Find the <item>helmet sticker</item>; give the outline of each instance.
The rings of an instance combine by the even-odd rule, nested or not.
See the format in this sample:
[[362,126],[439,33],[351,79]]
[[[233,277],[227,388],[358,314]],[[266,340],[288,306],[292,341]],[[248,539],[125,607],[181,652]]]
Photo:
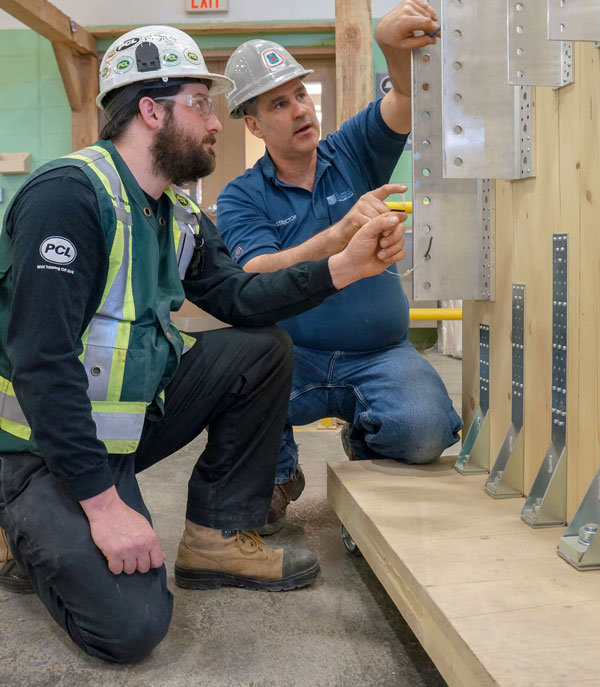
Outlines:
[[106,79],[109,74],[111,70],[110,65],[106,64],[105,65],[102,70],[100,75],[101,79]]
[[137,44],[140,40],[140,38],[138,37],[132,37],[125,41],[116,48],[116,51],[122,51],[132,47]]
[[114,71],[120,74],[127,73],[133,66],[133,60],[130,56],[121,57],[114,67]]
[[69,240],[63,237],[56,236],[52,236],[47,238],[41,243],[39,251],[42,258],[47,262],[58,265],[67,265],[73,262],[77,255],[77,251],[73,243]]
[[109,62],[114,58],[117,53],[114,49],[109,52],[110,53],[105,54],[104,59],[105,62]]
[[277,49],[270,48],[262,51],[261,56],[266,67],[269,68],[275,68],[285,63],[285,61],[283,57]]
[[181,60],[180,55],[176,52],[172,50],[169,50],[162,53],[162,63],[168,66],[175,66],[179,64]]
[[188,61],[194,64],[197,64],[201,62],[201,59],[198,53],[193,51],[194,50],[187,49],[184,53],[185,56]]
[[183,196],[179,194],[175,193],[175,196],[178,201],[183,207],[188,207],[189,203],[188,199]]

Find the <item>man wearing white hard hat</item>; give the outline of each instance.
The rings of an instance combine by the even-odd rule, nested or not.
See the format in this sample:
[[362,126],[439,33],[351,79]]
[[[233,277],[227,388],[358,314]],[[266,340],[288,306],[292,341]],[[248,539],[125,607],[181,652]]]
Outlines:
[[[231,118],[244,118],[248,131],[264,141],[267,152],[254,166],[224,188],[217,201],[217,225],[234,259],[249,272],[269,273],[304,260],[318,260],[342,250],[365,222],[389,210],[384,201],[391,194],[405,191],[407,187],[388,183],[411,129],[411,49],[435,44],[438,27],[436,12],[424,0],[404,0],[378,23],[374,35],[385,56],[392,86],[388,93],[342,125],[340,129],[321,142],[315,108],[302,80],[309,74],[282,46],[267,40],[252,40],[241,45],[230,57],[225,72],[236,85],[227,95]],[[440,377],[407,340],[409,321],[408,303],[395,266],[381,274],[354,284],[314,309],[281,322],[294,341],[294,374],[286,427],[282,440],[268,524],[258,532],[264,535],[274,533],[284,525],[287,505],[301,495],[304,481],[292,428],[327,417],[343,418],[347,424],[342,429],[342,442],[350,459],[390,458],[407,463],[430,463],[457,440],[462,425]]]
[[[208,440],[189,480],[185,526],[175,566],[175,584],[188,589],[210,589],[227,585],[275,591],[307,586],[319,574],[319,564],[311,551],[268,547],[254,531],[266,522],[292,372],[292,349],[288,335],[272,323],[309,308],[357,279],[375,274],[403,255],[403,228],[392,214],[373,220],[341,254],[270,274],[250,276],[232,261],[214,226],[176,185],[208,175],[216,165],[212,146],[222,127],[212,108],[212,97],[231,88],[230,79],[208,72],[199,49],[187,34],[163,25],[129,31],[111,46],[101,62],[99,104],[109,119],[97,143],[45,165],[29,178],[10,204],[0,238],[0,499],[0,586],[15,591],[34,591],[72,640],[88,654],[113,662],[133,662],[145,656],[167,633],[173,598],[166,585],[165,557],[134,475],[182,448],[208,427]],[[189,336],[177,330],[169,318],[186,298],[234,327]]]

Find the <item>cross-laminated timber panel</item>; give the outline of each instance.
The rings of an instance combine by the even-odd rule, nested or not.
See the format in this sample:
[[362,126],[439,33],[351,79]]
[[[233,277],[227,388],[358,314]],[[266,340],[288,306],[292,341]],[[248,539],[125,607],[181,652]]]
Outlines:
[[525,328],[525,412],[524,445],[525,493],[530,490],[551,437],[552,302],[552,234],[565,233],[569,236],[568,293],[569,315],[568,331],[567,462],[567,519],[571,518],[600,465],[599,371],[600,281],[599,273],[600,245],[598,222],[600,201],[600,51],[590,43],[574,43],[575,82],[558,90],[536,87],[537,162],[535,178],[496,183],[496,302],[471,301],[463,303],[463,417],[468,428],[478,404],[479,374],[478,330],[481,322],[490,324],[490,457],[497,455],[511,414],[510,343],[511,294],[512,283],[524,283],[527,289],[527,304]]

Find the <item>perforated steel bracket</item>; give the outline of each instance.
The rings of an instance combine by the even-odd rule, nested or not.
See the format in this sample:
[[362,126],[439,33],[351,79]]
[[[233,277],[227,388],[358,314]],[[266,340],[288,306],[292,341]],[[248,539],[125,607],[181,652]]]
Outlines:
[[[529,86],[514,86],[507,84],[507,5],[502,2],[464,2],[460,0],[442,0],[443,94],[443,175],[448,178],[470,178],[517,179],[535,175],[533,118],[531,114],[532,93]],[[526,140],[528,150],[523,149],[521,138]]]
[[525,286],[521,284],[513,284],[512,295],[512,419],[504,440],[485,486],[485,490],[492,498],[505,498],[518,497],[523,494],[524,464],[523,441],[524,387],[524,330]]
[[558,555],[580,570],[600,569],[600,537],[598,533],[600,529],[600,469],[596,474],[565,533],[560,539],[557,549]]
[[600,12],[597,0],[548,0],[548,37],[553,40],[600,41]]
[[[495,276],[494,186],[489,180],[463,179],[444,179],[442,172],[442,61],[440,43],[413,51],[413,219],[414,253],[413,296],[415,300],[448,299],[476,299],[493,300]],[[434,0],[430,3],[436,11],[441,12],[441,0]]]
[[470,427],[455,465],[455,469],[463,475],[488,473],[489,469],[490,437],[489,402],[489,380],[490,358],[489,335],[489,325],[480,324],[480,393],[479,404],[472,423]]
[[567,276],[568,238],[566,234],[554,234],[553,239],[553,326],[552,405],[552,425],[551,442],[522,511],[521,517],[529,525],[535,528],[564,525],[566,516],[566,432],[567,398],[567,305],[568,289]]
[[507,0],[508,6],[508,83],[515,85],[539,85],[557,88],[573,82],[572,45],[570,41],[549,41],[547,35],[547,0]]

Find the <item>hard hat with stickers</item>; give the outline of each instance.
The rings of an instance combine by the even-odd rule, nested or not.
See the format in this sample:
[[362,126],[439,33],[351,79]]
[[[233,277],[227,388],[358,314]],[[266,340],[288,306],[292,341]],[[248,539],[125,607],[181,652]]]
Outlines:
[[225,71],[225,76],[230,78],[236,87],[226,94],[230,118],[241,118],[244,114],[243,110],[246,103],[259,95],[296,78],[302,78],[315,70],[304,69],[285,48],[274,42],[261,39],[254,39],[244,43],[232,54],[227,63]]
[[183,79],[202,79],[210,82],[209,91],[211,96],[226,93],[233,88],[233,83],[229,78],[208,71],[203,57],[194,40],[181,30],[167,26],[154,25],[135,29],[118,38],[108,49],[102,59],[99,72],[99,94],[96,101],[100,108],[105,109],[105,98],[110,92],[136,82],[155,81],[160,85]]

